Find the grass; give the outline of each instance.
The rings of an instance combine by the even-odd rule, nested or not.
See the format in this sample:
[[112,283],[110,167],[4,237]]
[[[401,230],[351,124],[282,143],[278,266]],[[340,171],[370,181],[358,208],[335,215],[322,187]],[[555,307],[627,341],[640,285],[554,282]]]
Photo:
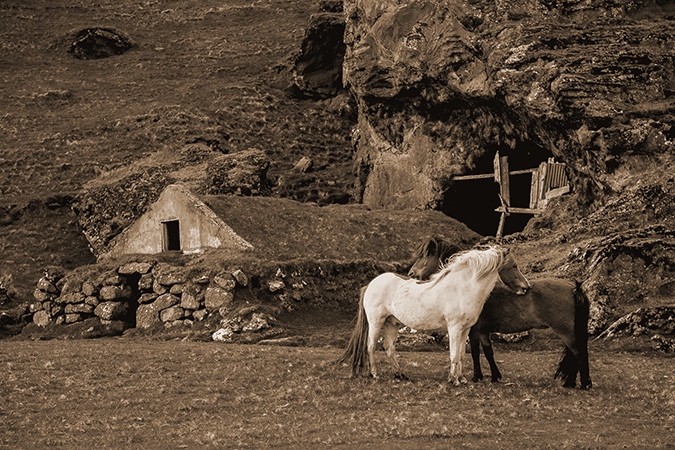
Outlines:
[[506,381],[494,385],[487,382],[456,387],[447,384],[446,352],[401,352],[405,369],[413,382],[397,382],[387,379],[388,365],[383,380],[350,377],[348,368],[333,365],[341,350],[334,348],[299,348],[229,345],[212,342],[129,340],[122,338],[92,340],[0,342],[0,448],[283,448],[354,447],[381,448],[422,446],[426,448],[673,448],[671,436],[675,429],[675,381],[671,358],[651,353],[625,353],[592,348],[591,365],[595,385],[591,391],[569,390],[558,386],[551,376],[559,354],[553,351],[499,352]]

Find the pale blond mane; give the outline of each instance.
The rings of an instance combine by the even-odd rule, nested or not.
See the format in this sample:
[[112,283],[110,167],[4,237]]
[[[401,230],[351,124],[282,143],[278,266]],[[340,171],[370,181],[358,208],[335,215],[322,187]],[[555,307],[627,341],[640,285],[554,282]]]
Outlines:
[[485,249],[477,249],[460,252],[454,255],[441,267],[440,271],[430,277],[430,283],[432,286],[438,283],[449,274],[462,269],[468,266],[474,274],[475,278],[479,280],[491,273],[500,270],[506,259],[504,250],[498,246],[490,246]]

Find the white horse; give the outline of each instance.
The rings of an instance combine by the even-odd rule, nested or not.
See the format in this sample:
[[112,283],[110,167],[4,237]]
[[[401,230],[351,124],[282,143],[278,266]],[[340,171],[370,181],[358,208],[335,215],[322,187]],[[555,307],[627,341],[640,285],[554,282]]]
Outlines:
[[442,328],[448,329],[450,358],[451,362],[449,381],[457,385],[467,382],[462,373],[461,357],[464,352],[466,340],[471,327],[476,323],[486,300],[499,278],[512,290],[523,293],[529,288],[529,284],[506,249],[498,246],[492,246],[482,250],[470,250],[453,255],[446,265],[427,282],[422,282],[392,273],[381,274],[362,289],[356,325],[347,348],[339,362],[350,361],[352,368],[352,375],[370,368],[370,376],[378,378],[375,364],[374,351],[380,330],[383,329],[385,351],[395,370],[395,378],[408,379],[402,373],[395,354],[395,340],[402,325],[421,330],[436,330]]

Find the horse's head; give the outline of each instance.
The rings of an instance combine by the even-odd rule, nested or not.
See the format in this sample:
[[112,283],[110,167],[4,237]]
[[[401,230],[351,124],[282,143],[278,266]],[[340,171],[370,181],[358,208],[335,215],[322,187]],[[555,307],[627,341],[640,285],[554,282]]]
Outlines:
[[432,274],[436,273],[444,261],[453,254],[459,251],[459,248],[440,239],[432,236],[420,245],[413,255],[415,261],[408,273],[408,276],[421,280],[429,278]]
[[504,284],[518,295],[522,295],[526,294],[530,287],[530,285],[528,281],[519,269],[515,260],[508,250],[505,249],[504,260],[499,270],[499,277]]

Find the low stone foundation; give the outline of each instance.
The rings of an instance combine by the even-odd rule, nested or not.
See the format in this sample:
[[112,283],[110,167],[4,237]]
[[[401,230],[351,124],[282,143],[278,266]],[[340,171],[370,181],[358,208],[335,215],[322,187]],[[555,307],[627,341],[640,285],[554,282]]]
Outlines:
[[370,260],[348,262],[322,261],[297,261],[244,265],[239,268],[228,268],[203,265],[174,266],[163,262],[142,260],[134,262],[89,266],[67,274],[58,267],[48,268],[38,282],[34,294],[35,300],[30,306],[34,324],[43,328],[53,325],[69,325],[97,317],[104,326],[123,322],[126,328],[150,329],[154,330],[158,327],[190,326],[214,317],[227,336],[220,336],[219,340],[232,340],[232,335],[250,331],[258,331],[273,327],[277,316],[283,312],[298,311],[308,307],[319,308],[326,311],[347,311],[351,314],[358,304],[359,290],[378,274],[386,271],[403,272],[403,265],[396,263],[382,263]]
[[216,312],[231,305],[235,288],[248,286],[249,279],[240,269],[231,273],[221,272],[212,276],[209,270],[191,272],[181,267],[174,267],[158,263],[139,262],[126,264],[90,279],[83,280],[76,274],[66,275],[58,270],[48,270],[38,282],[34,295],[37,301],[31,305],[34,323],[42,327],[52,324],[68,324],[82,321],[95,316],[104,324],[120,320],[138,328],[150,328],[161,322],[166,326],[181,325],[191,325],[196,321],[202,321],[212,312]]

